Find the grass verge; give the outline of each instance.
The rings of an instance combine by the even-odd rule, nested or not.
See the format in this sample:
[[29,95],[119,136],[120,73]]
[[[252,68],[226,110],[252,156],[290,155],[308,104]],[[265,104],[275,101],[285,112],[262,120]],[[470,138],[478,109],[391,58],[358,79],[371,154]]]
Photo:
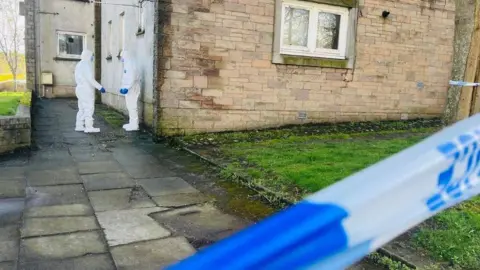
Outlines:
[[20,102],[20,98],[18,97],[4,97],[0,96],[0,116],[12,116],[16,114],[17,108]]
[[18,98],[20,102],[20,104],[30,107],[31,105],[31,101],[32,95],[30,91],[25,91],[27,92],[0,92],[0,98],[7,98],[11,97]]
[[[341,133],[319,133],[306,135],[288,131],[283,135],[278,131],[255,132],[189,136],[185,139],[188,145],[205,149],[217,144],[214,148],[216,154],[230,161],[224,172],[227,175],[237,175],[248,179],[253,183],[271,190],[290,201],[298,200],[307,194],[324,188],[358,171],[406,148],[418,142],[438,129],[438,127],[416,127],[408,130],[393,130]],[[441,268],[434,266],[427,269],[447,269],[480,269],[480,199],[478,197],[439,214],[415,229],[406,244],[428,254],[443,264]],[[393,266],[389,269],[405,269],[402,265]]]

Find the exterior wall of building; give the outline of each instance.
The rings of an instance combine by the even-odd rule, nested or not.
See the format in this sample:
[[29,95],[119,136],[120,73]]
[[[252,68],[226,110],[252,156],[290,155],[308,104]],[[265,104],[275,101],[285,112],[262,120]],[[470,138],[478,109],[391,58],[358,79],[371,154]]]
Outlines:
[[[142,93],[140,98],[139,109],[141,120],[148,126],[152,126],[153,120],[153,81],[154,67],[153,69],[154,25],[153,21],[154,15],[154,3],[149,1],[143,3],[145,26],[143,31],[139,33],[139,17],[138,8],[132,5],[138,5],[140,1],[132,0],[120,0],[115,2],[116,5],[104,5],[102,8],[101,22],[102,26],[102,58],[101,81],[102,85],[107,89],[107,93],[102,96],[102,102],[122,112],[127,113],[124,97],[119,92],[121,85],[122,72],[123,68],[119,55],[123,48],[129,51],[131,56],[136,60],[138,71],[141,75],[141,85]],[[121,16],[123,16],[124,24],[124,41],[120,40],[122,35]],[[109,33],[110,29],[109,23],[111,26],[112,33]]]
[[[86,43],[89,50],[94,51],[94,5],[84,1],[64,0],[37,0],[37,7],[35,13],[37,17],[36,34],[36,40],[38,48],[37,55],[37,68],[39,79],[42,72],[49,72],[53,73],[53,88],[45,93],[47,97],[75,97],[75,90],[74,69],[79,60],[65,59],[59,58],[57,54],[57,31],[62,31],[86,34]],[[42,96],[43,92],[40,85],[38,88]],[[41,83],[38,79],[37,83]]]
[[35,29],[35,25],[36,17],[35,12],[36,8],[36,4],[35,0],[26,0],[24,8],[25,8],[24,15],[25,13],[25,40],[26,74],[27,78],[26,79],[27,83],[26,84],[27,89],[32,91],[36,91],[36,52]]
[[[277,0],[231,0],[217,1],[186,0],[162,6],[171,14],[160,30],[165,36],[159,46],[159,87],[160,119],[159,123],[162,134],[175,134],[249,129],[310,122],[352,121],[438,117],[443,111],[451,71],[455,22],[455,6],[452,0],[440,1],[422,1],[400,0],[396,1],[368,0],[359,1],[356,29],[355,60],[354,68],[326,68],[272,63],[272,54],[274,39],[274,22]],[[390,10],[390,15],[385,20],[381,15],[383,10]]]

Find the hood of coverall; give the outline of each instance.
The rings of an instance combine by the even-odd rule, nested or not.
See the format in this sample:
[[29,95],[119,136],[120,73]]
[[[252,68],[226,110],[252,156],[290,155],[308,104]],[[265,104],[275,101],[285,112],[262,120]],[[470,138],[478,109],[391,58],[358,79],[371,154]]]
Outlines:
[[90,62],[93,55],[93,52],[90,51],[86,49],[84,50],[83,51],[81,55],[81,60],[84,61]]

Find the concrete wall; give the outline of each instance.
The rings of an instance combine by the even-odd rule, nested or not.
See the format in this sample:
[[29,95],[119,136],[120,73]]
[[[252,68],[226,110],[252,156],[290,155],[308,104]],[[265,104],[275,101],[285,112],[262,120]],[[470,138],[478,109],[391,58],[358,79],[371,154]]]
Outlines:
[[[308,122],[359,121],[367,120],[398,119],[442,116],[451,71],[455,22],[455,7],[453,0],[425,1],[400,0],[396,1],[372,0],[359,1],[356,29],[355,68],[328,68],[271,63],[274,38],[275,7],[279,0],[230,0],[218,1],[186,0],[160,6],[169,12],[169,18],[160,30],[164,35],[159,62],[164,70],[158,80],[160,93],[159,100],[161,108],[159,125],[163,134],[175,134],[259,128]],[[392,14],[385,20],[381,15],[383,10],[389,10]],[[308,119],[300,120],[298,115],[305,115]]]
[[85,33],[87,38],[87,48],[94,52],[94,5],[87,2],[68,0],[37,0],[37,13],[34,15],[38,17],[38,24],[36,28],[37,43],[39,47],[38,55],[37,55],[39,67],[38,66],[39,75],[43,72],[52,72],[54,77],[54,85],[52,91],[46,94],[50,97],[75,97],[75,92],[74,69],[78,61],[61,59],[57,59],[57,31],[63,31]]
[[[107,89],[107,93],[102,96],[102,102],[122,112],[127,113],[124,98],[119,92],[121,84],[123,65],[118,57],[121,50],[120,31],[121,33],[120,14],[124,14],[125,26],[125,40],[124,49],[128,50],[136,61],[138,69],[141,75],[141,85],[142,93],[140,98],[139,109],[141,119],[147,126],[151,126],[153,121],[153,71],[154,17],[154,2],[145,1],[143,5],[145,16],[145,28],[143,33],[138,33],[138,8],[132,6],[110,5],[104,5],[102,8],[101,20],[102,28],[102,48],[101,83]],[[138,1],[134,0],[117,0],[115,4],[134,5],[138,5]],[[111,55],[108,55],[110,41],[108,39],[109,24],[110,20],[112,25],[112,38]]]
[[18,108],[17,114],[14,116],[0,116],[0,154],[4,154],[19,148],[30,147],[31,143],[31,125],[30,108],[22,105],[21,104]]

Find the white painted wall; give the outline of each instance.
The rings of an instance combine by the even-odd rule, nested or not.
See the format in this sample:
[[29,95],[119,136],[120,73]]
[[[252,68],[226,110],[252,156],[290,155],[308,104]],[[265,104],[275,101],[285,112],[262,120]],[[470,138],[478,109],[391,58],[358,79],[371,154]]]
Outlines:
[[[139,0],[115,0],[117,1],[108,1],[118,5],[110,5],[106,4],[102,5],[102,70],[101,83],[107,89],[107,93],[102,96],[102,102],[121,111],[126,112],[124,97],[119,94],[121,84],[122,68],[122,64],[118,56],[122,48],[121,35],[122,28],[121,23],[120,14],[124,14],[125,29],[124,30],[124,47],[136,61],[138,70],[141,76],[141,84],[142,94],[140,98],[139,109],[141,113],[140,117],[145,121],[147,125],[151,125],[151,120],[153,97],[153,59],[154,31],[153,27],[154,15],[154,3],[146,0],[143,5],[145,20],[145,32],[142,34],[137,34],[139,25],[139,13],[137,7],[127,6],[121,5],[139,5]],[[112,31],[111,35],[112,39],[110,44],[109,37],[109,24],[110,20]],[[109,50],[111,53],[111,59],[107,59]],[[111,49],[108,48],[111,43]]]
[[36,30],[37,46],[39,46],[39,72],[52,72],[54,77],[53,96],[57,97],[66,96],[75,96],[74,88],[75,90],[74,69],[78,61],[69,61],[56,59],[57,55],[57,31],[61,31],[85,33],[87,38],[87,48],[94,52],[94,5],[86,2],[67,0],[38,0],[37,5],[38,26]]

